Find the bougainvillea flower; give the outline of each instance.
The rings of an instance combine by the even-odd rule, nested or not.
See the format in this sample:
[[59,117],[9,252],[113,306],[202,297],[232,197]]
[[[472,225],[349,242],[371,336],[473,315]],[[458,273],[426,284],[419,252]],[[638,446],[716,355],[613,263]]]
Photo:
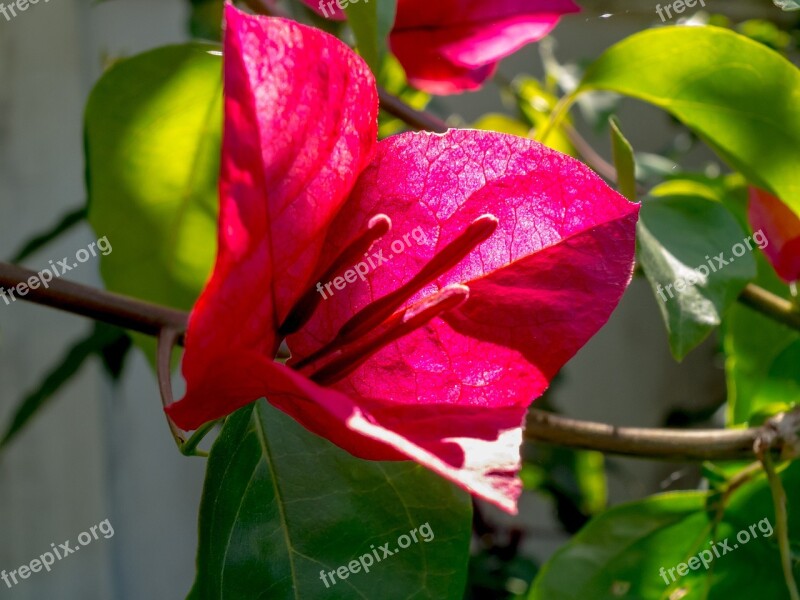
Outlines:
[[[415,87],[436,94],[449,94],[478,89],[494,72],[499,61],[532,42],[538,41],[550,33],[562,15],[581,11],[580,7],[570,0],[398,0],[396,18],[390,37],[390,47],[405,69],[409,80]],[[340,19],[345,17],[332,0],[302,0],[309,6],[323,16]]]
[[761,230],[766,237],[769,243],[763,250],[777,273],[783,280],[789,283],[800,280],[800,218],[777,197],[764,190],[750,186],[748,213],[750,224],[754,231]]
[[[520,442],[526,409],[565,362],[605,323],[631,278],[638,206],[627,202],[580,162],[527,139],[489,132],[451,130],[446,134],[409,133],[376,142],[377,90],[367,65],[335,37],[287,20],[248,16],[228,5],[224,53],[225,116],[220,193],[219,254],[213,275],[191,314],[182,368],[188,387],[184,398],[167,409],[177,425],[189,430],[263,397],[312,431],[363,459],[414,460],[512,513],[519,493]],[[292,354],[286,365],[273,361],[284,338]]]

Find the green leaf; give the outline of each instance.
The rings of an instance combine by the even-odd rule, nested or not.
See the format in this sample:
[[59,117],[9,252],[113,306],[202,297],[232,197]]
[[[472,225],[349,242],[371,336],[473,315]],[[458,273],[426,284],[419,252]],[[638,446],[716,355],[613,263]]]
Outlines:
[[[537,79],[521,75],[508,85],[508,89],[513,95],[521,116],[535,132],[547,126],[551,118],[552,112],[557,105],[559,99],[547,91]],[[570,140],[567,130],[572,124],[567,117],[560,126],[553,129],[548,136],[545,142],[548,146],[561,152],[573,156],[577,156],[577,152]],[[533,137],[531,134],[525,137]]]
[[[781,354],[800,338],[800,333],[738,302],[731,307],[723,322],[722,328],[728,396],[727,422],[733,426],[761,420],[776,402],[786,404],[792,400],[791,383],[774,365]],[[788,286],[779,278],[762,252],[756,252],[755,256],[757,273],[754,283],[786,299],[790,296]],[[750,228],[747,218],[747,193],[725,195],[722,202],[743,227]],[[771,372],[779,379],[771,382]]]
[[800,71],[781,55],[743,36],[722,28],[678,26],[649,30],[629,37],[607,50],[588,69],[577,91],[607,90],[638,98],[667,110],[699,135],[727,161],[754,183],[772,191],[800,215],[800,172],[797,168],[797,150],[800,144]]
[[661,599],[667,587],[658,574],[660,567],[670,568],[692,554],[700,536],[711,530],[704,510],[705,494],[698,492],[658,495],[642,501],[613,508],[594,519],[544,565],[534,584],[528,600],[608,600],[622,598],[634,598],[638,600]]
[[121,329],[101,323],[96,323],[93,332],[87,337],[75,344],[67,353],[58,365],[44,379],[37,389],[28,394],[17,407],[10,423],[0,442],[0,449],[5,448],[24,428],[36,413],[40,411],[55,395],[60,389],[78,373],[89,357],[96,355],[101,356],[112,348],[117,347],[129,339],[126,333]]
[[[90,223],[99,236],[107,236],[114,245],[114,252],[102,258],[101,271],[107,289],[183,310],[191,308],[210,272],[216,251],[217,207],[217,184],[222,115],[221,94],[221,60],[217,45],[189,44],[160,48],[117,63],[100,80],[89,97],[85,120]],[[137,342],[152,350],[152,341],[137,337]]]
[[[796,340],[781,351],[769,367],[766,378],[760,384],[756,391],[753,404],[753,408],[760,408],[759,413],[771,415],[790,410],[800,402],[800,340]],[[764,409],[771,406],[775,406],[776,410],[769,410],[765,413]]]
[[[461,599],[464,589],[471,527],[471,504],[468,496],[449,483],[412,462],[384,463],[359,460],[301,427],[289,417],[262,400],[231,415],[211,451],[200,514],[200,536],[197,579],[190,595],[191,600],[217,600],[223,598],[295,598],[304,600],[339,598],[426,599]],[[329,575],[327,588],[319,572],[331,572],[358,560],[362,556],[369,572],[361,566],[333,585]],[[423,532],[403,550],[397,546],[407,541],[400,537],[422,526]],[[380,547],[388,543],[387,550],[398,551],[385,559]]]
[[[783,362],[797,355],[797,350],[792,348],[800,339],[798,332],[746,306],[737,305],[732,307],[724,322],[723,331],[723,342],[726,358],[726,374],[728,393],[728,424],[733,425],[749,423],[752,417],[759,416],[767,406],[779,402],[796,402],[797,398],[793,393],[793,377]],[[785,298],[789,297],[788,287],[779,279],[766,259],[759,253],[756,257],[758,275],[755,281],[756,284]]]
[[513,118],[503,114],[497,113],[486,113],[471,125],[476,129],[505,133],[522,137],[527,137],[530,130],[529,126]]
[[[546,564],[535,581],[529,600],[615,600],[622,598],[641,600],[664,600],[670,598],[685,600],[728,600],[732,598],[787,598],[787,593],[781,569],[779,552],[774,536],[774,513],[769,490],[763,477],[735,491],[714,535],[715,511],[709,512],[706,503],[709,497],[700,492],[684,492],[663,494],[613,508],[594,519]],[[781,476],[791,504],[800,501],[800,464],[793,464]],[[790,542],[800,544],[800,519],[790,517]],[[704,550],[708,570],[699,558],[684,567],[687,574],[680,576],[678,565],[700,555]],[[800,576],[800,564],[795,565],[795,573]]]
[[87,211],[85,207],[81,207],[70,212],[64,215],[61,220],[50,229],[38,234],[23,245],[15,254],[11,260],[12,264],[21,262],[65,233],[70,230],[76,225],[85,220],[87,215]]
[[636,201],[637,195],[637,187],[635,175],[635,164],[632,146],[624,136],[621,131],[618,119],[610,116],[609,120],[612,142],[612,148],[613,158],[617,174],[617,185],[621,194],[632,201]]
[[[680,360],[707,337],[722,322],[722,317],[746,284],[756,273],[752,250],[747,248],[746,238],[753,249],[757,247],[723,205],[703,197],[683,196],[647,198],[642,205],[637,231],[638,258],[654,291],[661,314],[667,328],[671,350],[676,359]],[[721,252],[727,265],[721,266],[716,258]]]
[[388,36],[394,24],[397,0],[352,0],[345,9],[349,23],[355,36],[359,52],[374,73],[378,73],[383,59],[388,52]]

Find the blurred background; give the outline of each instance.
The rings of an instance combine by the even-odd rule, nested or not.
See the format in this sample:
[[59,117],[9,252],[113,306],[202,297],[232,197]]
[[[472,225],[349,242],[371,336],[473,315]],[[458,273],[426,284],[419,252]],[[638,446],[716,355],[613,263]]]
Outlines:
[[[0,455],[0,569],[11,570],[108,518],[116,535],[98,541],[11,589],[0,583],[0,598],[19,600],[65,599],[100,600],[180,599],[186,596],[193,579],[197,512],[206,462],[180,456],[165,426],[154,378],[139,350],[131,350],[120,380],[111,381],[97,356],[89,358],[77,376],[61,387],[31,424]],[[89,91],[110,60],[187,39],[190,5],[187,0],[53,0],[32,5],[9,22],[0,15],[0,257],[8,261],[28,239],[84,204],[82,140],[82,113]],[[657,305],[647,282],[636,279],[608,324],[566,368],[540,403],[572,417],[638,426],[723,424],[718,409],[725,399],[724,376],[716,338],[710,340],[679,364],[671,357]],[[604,507],[662,490],[695,487],[700,477],[696,468],[597,456],[537,446],[526,449],[525,494],[516,520],[481,505],[476,515],[473,597],[506,598],[496,585],[514,592],[593,513]],[[8,306],[0,302],[0,430],[4,430],[21,399],[38,388],[73,346],[92,332],[92,322],[20,301]],[[583,13],[564,18],[545,48],[562,64],[581,64],[626,36],[661,22],[650,0],[581,1]],[[691,137],[661,111],[625,100],[623,129],[637,152],[665,154],[665,149],[675,150],[685,168],[715,171],[714,157],[693,147]],[[780,22],[788,30],[799,13],[782,13],[768,0],[707,0],[705,14],[721,14],[768,37],[776,34],[763,19]],[[486,112],[513,111],[500,84],[490,83],[481,92],[434,100],[431,109],[463,127]],[[24,261],[25,265],[37,270],[86,246],[98,237],[82,224]],[[499,82],[522,73],[542,77],[542,46],[534,44],[501,64]],[[577,118],[576,127],[607,158],[609,145],[599,117],[608,98],[601,98]],[[68,273],[76,281],[100,287],[97,258]],[[517,557],[506,570],[498,573],[499,558]],[[785,39],[786,51],[796,52],[797,42]],[[707,18],[689,8],[683,17]]]

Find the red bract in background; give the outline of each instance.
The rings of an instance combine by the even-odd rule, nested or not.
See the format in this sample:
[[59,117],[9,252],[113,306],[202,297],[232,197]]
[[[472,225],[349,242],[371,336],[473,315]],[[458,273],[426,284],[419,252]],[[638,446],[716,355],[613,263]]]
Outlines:
[[751,187],[748,208],[748,218],[754,231],[762,230],[768,239],[769,243],[763,250],[772,265],[780,277],[787,282],[792,282],[800,280],[800,220],[795,213],[775,196],[759,188]]
[[[478,131],[405,134],[375,143],[376,87],[368,68],[347,47],[331,36],[286,20],[250,17],[228,6],[225,46],[225,128],[221,185],[220,250],[214,274],[191,316],[184,366],[188,387],[185,398],[168,409],[176,424],[189,430],[263,396],[313,431],[358,456],[371,459],[413,459],[510,512],[515,510],[522,424],[527,407],[546,387],[559,368],[605,323],[631,278],[637,209],[579,162],[527,139]],[[362,261],[367,250],[383,258],[374,269],[330,294],[319,293],[319,287]],[[285,334],[293,356],[288,367],[272,361]],[[414,231],[424,234],[400,254],[390,242]]]
[[[499,61],[527,44],[542,39],[556,26],[561,15],[580,12],[580,8],[571,0],[499,0],[488,2],[484,0],[398,0],[396,18],[390,37],[391,48],[403,66],[412,85],[434,94],[449,94],[478,89],[494,72]],[[318,0],[302,0],[320,14],[338,19],[345,17],[336,6],[322,8]]]

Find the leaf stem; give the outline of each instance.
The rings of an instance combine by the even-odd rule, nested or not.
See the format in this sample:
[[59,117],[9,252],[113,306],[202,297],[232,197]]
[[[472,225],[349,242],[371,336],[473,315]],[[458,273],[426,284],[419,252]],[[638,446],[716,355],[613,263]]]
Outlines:
[[545,143],[550,134],[562,121],[577,98],[578,94],[574,92],[566,96],[561,97],[553,109],[547,122],[544,127],[537,131],[535,139],[541,143]]
[[800,600],[800,593],[793,575],[791,550],[789,541],[788,518],[786,505],[787,501],[785,490],[777,473],[769,451],[764,451],[761,457],[772,493],[776,521],[775,530],[780,552],[782,569],[791,600]]
[[190,456],[208,457],[208,452],[197,450],[198,446],[202,441],[222,420],[217,420],[206,423],[196,430],[180,448],[182,455]]

